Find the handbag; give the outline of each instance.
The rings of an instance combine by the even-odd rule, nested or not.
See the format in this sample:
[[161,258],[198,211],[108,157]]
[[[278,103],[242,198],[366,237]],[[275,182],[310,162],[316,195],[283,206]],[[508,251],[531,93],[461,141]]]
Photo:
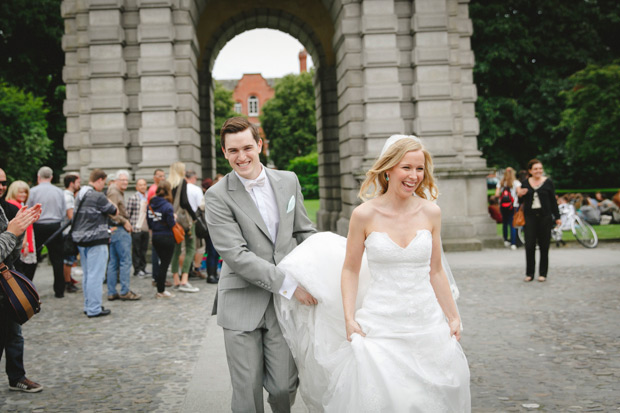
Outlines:
[[64,237],[63,244],[63,253],[65,257],[68,256],[75,256],[79,254],[78,248],[74,241],[73,241],[71,233],[73,231],[71,231]]
[[183,189],[183,182],[178,186],[173,202],[173,209],[176,216],[176,223],[181,225],[185,232],[189,232],[192,224],[192,220],[189,214],[185,209],[180,206],[180,199],[181,193]]
[[141,231],[145,232],[149,231],[148,224],[146,217],[146,213],[147,201],[140,201],[139,212],[137,223],[137,228]]
[[523,208],[521,205],[518,210],[514,214],[512,223],[513,227],[521,227],[525,225],[525,220],[524,215]]
[[195,228],[196,236],[199,238],[204,239],[208,239],[209,237],[209,233],[206,221],[203,210],[199,208],[197,212],[197,219]]
[[17,323],[22,324],[29,320],[32,316],[40,311],[41,303],[39,295],[33,283],[27,277],[16,271],[10,270],[6,264],[0,263],[0,283],[9,304],[10,304],[11,314]]
[[[176,243],[179,244],[185,239],[185,231],[181,225],[177,222],[175,222],[175,223],[171,229]],[[156,216],[155,213],[150,205],[148,207],[153,215],[154,216]],[[166,225],[168,225],[167,222]]]

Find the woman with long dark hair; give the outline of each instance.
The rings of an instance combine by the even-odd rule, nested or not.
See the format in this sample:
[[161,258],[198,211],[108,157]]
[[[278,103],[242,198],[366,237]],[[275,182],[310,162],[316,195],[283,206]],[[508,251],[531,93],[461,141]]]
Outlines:
[[551,180],[543,175],[543,164],[537,159],[533,159],[528,162],[529,177],[521,182],[522,186],[518,193],[524,209],[525,223],[526,276],[524,282],[531,282],[534,278],[536,245],[538,244],[540,252],[539,276],[537,281],[542,282],[546,281],[548,269],[548,256],[551,237],[551,230],[555,221],[555,225],[561,225],[560,215],[555,195],[555,189]]
[[175,218],[172,203],[171,184],[167,181],[163,180],[159,182],[156,190],[156,194],[149,202],[147,210],[147,220],[149,229],[152,230],[152,244],[160,260],[157,273],[153,275],[155,279],[157,287],[156,298],[170,298],[174,295],[165,290],[166,274],[171,261],[176,244],[172,228],[175,224]]

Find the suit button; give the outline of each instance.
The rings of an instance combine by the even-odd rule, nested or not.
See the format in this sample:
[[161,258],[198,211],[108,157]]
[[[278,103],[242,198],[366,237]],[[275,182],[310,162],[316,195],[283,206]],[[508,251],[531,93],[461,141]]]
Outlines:
[[287,295],[288,294],[286,290],[282,292],[284,293],[282,294]]

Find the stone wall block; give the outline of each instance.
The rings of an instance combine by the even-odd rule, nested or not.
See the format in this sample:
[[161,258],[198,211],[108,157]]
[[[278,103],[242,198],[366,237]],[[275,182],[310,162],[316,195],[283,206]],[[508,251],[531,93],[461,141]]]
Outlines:
[[63,145],[65,150],[79,150],[81,147],[82,142],[81,141],[81,134],[79,133],[65,133],[64,136],[63,141]]
[[444,99],[452,97],[452,85],[448,83],[415,83],[412,87],[412,96],[415,101],[426,100]]
[[150,43],[173,42],[175,39],[175,28],[170,24],[140,24],[137,31],[137,41],[140,43]]
[[87,48],[90,44],[90,40],[88,31],[78,31],[77,34],[77,42],[78,47],[82,47]]
[[179,128],[179,144],[187,144],[192,145],[196,147],[200,147],[201,142],[200,138],[200,134],[195,130],[190,128]]
[[411,20],[411,30],[417,33],[427,31],[446,30],[448,26],[448,17],[443,13],[438,13],[434,14],[415,14]]
[[115,26],[111,25],[109,26],[89,26],[88,33],[89,44],[93,45],[96,44],[102,44],[123,43],[125,40],[125,35],[124,31],[121,26]]
[[[142,152],[142,148],[138,146],[139,147],[132,147],[128,148],[127,156],[128,160],[132,165],[138,164],[143,161],[141,160],[143,159]],[[141,177],[136,177],[137,180]]]
[[[130,129],[139,129],[142,125],[141,114],[136,112],[131,113],[131,112],[127,114],[126,118],[127,128]],[[137,139],[136,142],[137,144]]]
[[140,49],[138,45],[133,45],[131,46],[125,46],[123,49],[123,56],[125,60],[136,61],[140,58]]
[[[142,127],[139,132],[139,141],[141,146],[148,146],[166,144],[175,145],[179,142],[177,137],[178,131],[176,128],[146,128]],[[144,151],[143,155],[147,155],[147,151]],[[171,157],[172,153],[169,153],[169,160]],[[171,162],[167,161],[168,165]],[[176,154],[176,151],[172,152]],[[148,160],[148,157],[144,158]]]
[[115,130],[91,130],[89,136],[91,145],[96,146],[127,146],[129,142],[129,135],[127,131],[123,129],[119,129]]
[[61,46],[63,51],[68,52],[76,50],[78,47],[78,36],[76,35],[63,35],[62,38],[61,42]]
[[[370,122],[368,121],[364,123],[364,130],[365,136],[370,137],[378,137],[384,139],[389,136],[393,134],[397,134],[401,133],[404,129],[404,123],[403,119],[399,116],[398,118],[388,118],[374,119]],[[400,110],[398,110],[396,115],[399,115]]]
[[138,62],[137,67],[137,71],[139,76],[150,75],[175,75],[175,60],[170,57],[153,57],[149,58],[145,57],[141,57]]
[[75,16],[75,19],[76,29],[80,31],[87,31],[90,23],[89,20],[89,14],[87,13],[80,13]]
[[453,133],[453,119],[450,117],[439,117],[437,118],[418,118],[413,121],[413,129],[415,135],[422,136],[427,136],[451,134]]
[[392,14],[393,15],[366,15],[362,17],[361,22],[361,31],[365,34],[376,32],[378,33],[391,32],[396,32],[398,28],[397,16]]
[[[180,145],[178,151],[179,156],[179,160],[185,162],[193,162],[199,164],[200,162],[200,153],[196,149],[195,145]],[[187,164],[187,169],[192,169],[196,170],[197,168]]]
[[451,58],[450,50],[445,48],[418,48],[414,50],[413,57],[413,64],[416,65],[441,64],[446,64],[450,63],[450,56]]
[[88,63],[90,58],[90,54],[89,49],[85,47],[82,47],[77,49],[76,53],[77,55],[77,59],[79,63]]
[[139,96],[139,101],[138,105],[140,111],[157,110],[175,110],[178,106],[177,95],[171,92],[167,93],[148,93],[142,92]]
[[165,7],[172,8],[177,2],[173,0],[137,0],[136,3],[137,8],[141,9],[144,8],[160,8]]
[[90,102],[90,106],[91,112],[120,112],[118,111],[126,112],[128,109],[128,100],[127,96],[123,94],[124,95],[96,95],[91,97]]
[[187,111],[185,110],[191,111],[198,116],[200,112],[200,108],[198,103],[195,98],[188,94],[177,94],[177,109],[180,110]]
[[199,131],[200,129],[200,120],[198,116],[194,113],[190,111],[180,111],[176,113],[176,123],[179,128],[190,128]]
[[61,12],[61,16],[63,19],[67,19],[73,17],[77,12],[77,2],[74,0],[63,0],[61,4],[60,10]]
[[92,59],[90,62],[88,67],[89,77],[124,77],[127,73],[126,64],[123,59],[97,60]]
[[65,83],[73,83],[79,80],[80,78],[80,72],[79,67],[75,66],[64,66],[62,72],[62,78]]
[[105,147],[103,148],[96,148],[90,149],[90,153],[91,161],[86,163],[89,164],[89,168],[102,168],[110,173],[118,169],[129,169],[130,167],[127,157],[127,149],[123,147]]
[[398,66],[400,63],[400,54],[398,50],[394,48],[387,48],[382,50],[365,50],[362,54],[362,59],[364,67],[390,66]]
[[381,101],[387,101],[402,100],[402,87],[398,84],[376,84],[374,85],[368,85],[364,87],[364,99],[366,102]]
[[87,0],[88,9],[93,10],[122,9],[124,8],[124,0]]

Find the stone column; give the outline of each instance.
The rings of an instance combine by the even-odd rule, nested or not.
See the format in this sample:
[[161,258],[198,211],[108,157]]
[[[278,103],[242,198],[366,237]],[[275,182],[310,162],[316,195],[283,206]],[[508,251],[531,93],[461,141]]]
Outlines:
[[179,159],[177,147],[179,140],[176,118],[176,111],[178,107],[178,100],[176,90],[174,48],[175,31],[172,21],[172,0],[136,0],[139,13],[139,23],[137,31],[137,40],[139,44],[139,58],[137,66],[137,74],[140,81],[138,99],[138,108],[141,126],[138,135],[138,143],[141,150],[141,160],[135,177],[151,178],[154,168],[168,166]]
[[334,44],[337,59],[336,66],[337,90],[339,106],[338,125],[340,148],[340,174],[341,200],[342,204],[340,216],[337,222],[337,232],[342,235],[347,235],[349,218],[357,202],[357,193],[359,186],[354,173],[361,168],[365,152],[364,125],[364,91],[362,57],[361,18],[361,4],[352,2],[341,6],[341,10],[333,14],[337,16],[335,26]]
[[125,38],[122,26],[123,0],[90,0],[88,14],[89,22],[88,28],[89,48],[89,71],[90,83],[89,98],[83,109],[90,113],[90,130],[89,139],[90,153],[88,165],[89,169],[100,168],[110,171],[121,168],[129,168],[128,154],[127,150],[129,143],[126,120],[126,114],[128,110],[128,102],[125,90],[126,65],[123,54]]
[[478,125],[474,110],[476,94],[472,79],[472,73],[474,60],[469,41],[472,31],[466,0],[449,0],[445,1],[427,0],[415,0],[412,19],[413,41],[412,63],[414,70],[413,98],[416,116],[413,126],[414,133],[421,138],[435,159],[435,172],[440,190],[439,204],[442,208],[442,233],[444,245],[449,249],[480,249],[485,239],[493,237],[495,232],[492,221],[488,220],[485,204],[486,196],[486,184],[483,177],[487,174],[486,164],[477,148]]

